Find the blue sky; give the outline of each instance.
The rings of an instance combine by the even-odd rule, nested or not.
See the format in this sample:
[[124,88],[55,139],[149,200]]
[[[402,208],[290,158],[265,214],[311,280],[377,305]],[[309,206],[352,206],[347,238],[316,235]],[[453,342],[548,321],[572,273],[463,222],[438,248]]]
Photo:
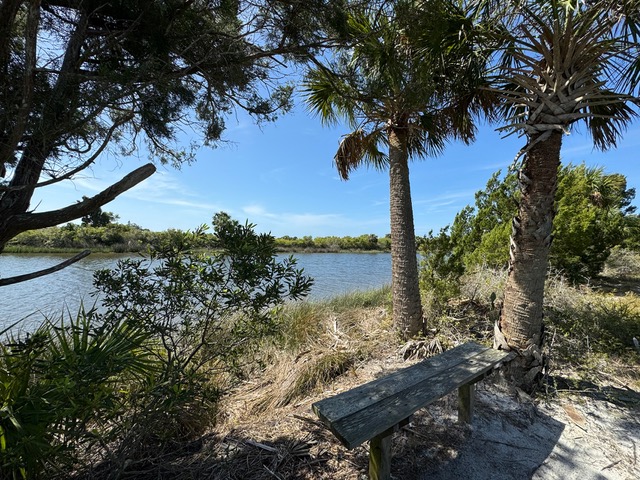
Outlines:
[[[276,122],[259,126],[240,113],[228,119],[224,138],[228,142],[215,149],[203,147],[197,152],[197,162],[180,170],[159,166],[156,174],[109,204],[103,209],[119,214],[121,223],[131,222],[156,231],[171,228],[192,229],[203,223],[209,223],[215,212],[224,211],[240,221],[248,220],[257,225],[257,230],[279,236],[341,236],[371,233],[381,236],[389,232],[388,194],[388,173],[365,168],[353,173],[349,181],[340,181],[332,162],[341,135],[348,131],[344,127],[326,128],[299,103],[294,110]],[[423,235],[451,223],[455,215],[462,207],[473,202],[475,192],[483,188],[493,172],[510,164],[524,140],[515,136],[502,139],[495,126],[484,126],[479,129],[476,143],[468,146],[458,143],[450,144],[441,157],[414,161],[411,166],[411,182],[416,234]],[[91,196],[147,161],[146,155],[122,159],[107,153],[91,171],[71,182],[46,188],[34,196],[32,207],[39,212],[62,207],[79,200],[83,195]],[[640,125],[636,122],[629,130],[618,149],[603,153],[593,150],[591,141],[586,135],[575,132],[564,138],[562,162],[603,166],[608,173],[621,173],[627,176],[629,186],[640,189],[640,165],[637,152],[640,147]],[[196,133],[182,137],[185,144],[198,140]]]

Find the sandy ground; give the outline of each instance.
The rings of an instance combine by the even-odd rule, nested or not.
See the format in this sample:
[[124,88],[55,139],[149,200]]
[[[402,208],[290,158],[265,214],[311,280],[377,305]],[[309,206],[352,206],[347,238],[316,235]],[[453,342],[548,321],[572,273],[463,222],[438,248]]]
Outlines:
[[[584,480],[607,479],[634,480],[640,478],[640,461],[638,457],[640,445],[640,417],[638,408],[631,408],[612,397],[608,399],[572,393],[563,395],[550,402],[533,403],[529,399],[497,391],[495,387],[480,387],[475,418],[470,433],[462,444],[455,446],[455,457],[417,478],[441,479],[509,480],[514,479],[555,480]],[[620,392],[631,399],[638,396],[633,392]]]
[[[393,436],[392,478],[396,480],[574,480],[639,480],[640,473],[640,393],[622,386],[573,385],[548,396],[539,396],[535,401],[522,393],[510,392],[495,383],[496,378],[492,377],[477,385],[475,417],[471,426],[457,424],[457,394],[451,394],[415,414],[410,424]],[[215,442],[217,466],[207,478],[234,479],[290,479],[367,480],[368,448],[366,444],[348,451],[317,420],[310,407],[314,401],[353,387],[396,368],[398,362],[370,365],[338,380],[330,389],[288,407],[269,413],[258,421],[242,422],[242,413],[227,424],[228,429]]]

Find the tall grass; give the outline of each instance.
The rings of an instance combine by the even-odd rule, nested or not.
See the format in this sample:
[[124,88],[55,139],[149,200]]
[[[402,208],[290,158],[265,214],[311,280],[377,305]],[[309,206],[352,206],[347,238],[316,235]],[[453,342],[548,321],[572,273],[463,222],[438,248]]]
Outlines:
[[361,363],[394,347],[397,341],[390,319],[390,291],[389,286],[374,290],[350,293],[326,300],[288,304],[279,313],[280,334],[264,342],[258,354],[264,367],[259,373],[260,383],[255,396],[252,388],[244,400],[251,412],[255,413],[288,405],[328,385],[336,378],[355,368]]
[[[281,313],[282,330],[276,341],[261,350],[267,366],[260,388],[260,399],[253,399],[255,411],[284,406],[329,385],[336,377],[347,373],[362,363],[379,355],[396,355],[401,347],[391,324],[390,288],[385,289],[354,293],[319,302],[306,302],[289,305]],[[554,273],[548,279],[545,298],[546,347],[556,373],[563,370],[567,375],[593,376],[606,372],[624,375],[631,381],[640,383],[640,356],[634,348],[632,337],[640,338],[640,298],[634,294],[604,293],[588,286],[576,286]],[[501,308],[507,270],[479,267],[460,278],[459,295],[425,314],[427,321],[427,338],[416,346],[431,351],[433,344],[445,349],[470,340],[492,345],[494,326]],[[640,255],[627,252],[618,253],[612,257],[613,266],[623,254],[627,265],[640,264]]]

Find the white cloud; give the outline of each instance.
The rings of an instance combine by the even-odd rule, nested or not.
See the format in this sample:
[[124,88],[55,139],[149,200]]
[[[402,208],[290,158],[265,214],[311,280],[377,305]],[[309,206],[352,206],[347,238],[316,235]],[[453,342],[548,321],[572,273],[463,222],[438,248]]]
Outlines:
[[266,216],[268,217],[269,215],[263,207],[259,205],[249,205],[242,207],[242,212],[248,215],[262,216]]
[[414,201],[414,205],[423,206],[430,208],[434,208],[459,203],[460,200],[468,201],[474,199],[475,190],[466,190],[464,191],[452,192],[439,195],[425,199]]
[[[488,164],[478,164],[469,171],[491,171],[493,172],[499,169],[503,171],[510,166],[513,162],[513,158],[500,162],[496,162]],[[515,159],[515,154],[514,157]]]
[[[171,173],[159,170],[147,179],[119,196],[119,200],[133,200],[171,206],[200,209],[210,211],[219,211],[224,209],[219,205],[208,202],[193,194],[191,189],[183,184]],[[115,177],[109,178],[90,178],[84,177],[73,181],[74,189],[89,195],[97,193],[107,188],[121,177]]]
[[575,156],[583,154],[592,153],[594,149],[593,143],[585,140],[585,143],[583,144],[567,148],[563,148],[561,151],[561,157],[568,156]]
[[357,235],[369,232],[373,229],[381,231],[387,231],[389,221],[387,217],[377,218],[372,218],[365,220],[355,220],[343,214],[329,213],[315,213],[275,212],[267,210],[264,206],[256,204],[243,206],[241,210],[244,214],[249,216],[248,220],[258,225],[259,230],[272,232],[276,235],[312,235],[316,236],[333,235]]

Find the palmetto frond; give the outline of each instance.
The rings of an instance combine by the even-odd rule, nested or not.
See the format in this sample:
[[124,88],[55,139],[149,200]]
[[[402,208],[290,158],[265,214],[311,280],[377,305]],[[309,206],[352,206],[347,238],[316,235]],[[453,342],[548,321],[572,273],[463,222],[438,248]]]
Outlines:
[[[389,197],[393,269],[393,312],[394,322],[404,338],[417,334],[422,330],[423,320],[420,296],[408,164],[410,157],[439,154],[448,139],[457,136],[468,139],[473,135],[472,113],[484,107],[468,107],[478,79],[482,77],[485,59],[476,53],[465,29],[473,26],[451,0],[399,0],[392,2],[362,2],[362,10],[352,11],[348,23],[352,42],[347,48],[335,51],[330,64],[318,66],[308,74],[305,92],[310,108],[331,123],[342,117],[356,130],[342,137],[334,162],[340,175],[345,181],[353,170],[364,164],[388,170],[390,183]],[[379,147],[387,144],[389,154],[385,155]],[[463,107],[463,111],[447,108],[455,104]]]
[[[618,141],[626,130],[631,121],[638,114],[624,101],[613,93],[610,95],[611,101],[592,102],[585,107],[586,124],[596,147],[603,150],[616,146]],[[607,98],[607,92],[604,90],[602,97]]]
[[357,102],[355,98],[352,98],[351,86],[328,68],[320,67],[309,71],[303,84],[303,92],[306,97],[308,108],[314,113],[318,115],[323,123],[327,125],[335,124],[342,118],[346,119],[350,124],[355,123]]
[[330,62],[318,64],[306,76],[304,91],[309,108],[321,117],[325,124],[345,120],[355,131],[344,138],[336,157],[341,177],[346,178],[355,165],[370,162],[378,169],[385,164],[378,148],[382,143],[379,139],[374,142],[376,150],[365,150],[361,144],[370,135],[397,128],[407,131],[408,152],[411,157],[440,154],[449,139],[472,140],[475,132],[474,117],[493,112],[497,98],[493,91],[479,89],[487,59],[474,46],[474,24],[465,11],[449,0],[433,0],[428,2],[398,1],[379,9],[367,7],[351,12],[348,23],[351,42],[348,48],[336,51]]
[[535,135],[551,130],[568,131],[571,125],[580,120],[585,121],[597,148],[604,149],[615,146],[626,126],[637,113],[628,105],[638,101],[626,91],[615,89],[626,81],[622,77],[637,67],[637,47],[621,27],[620,11],[614,8],[618,3],[607,0],[588,2],[553,0],[545,1],[532,0],[519,2],[518,17],[504,32],[509,31],[501,64],[501,83],[495,91],[500,91],[506,103],[505,115],[507,123],[503,130],[524,131],[530,135]]
[[621,0],[613,3],[610,7],[610,15],[614,16],[620,19],[618,34],[621,39],[626,39],[624,42],[628,49],[628,53],[630,61],[625,67],[621,76],[619,87],[637,96],[640,89],[640,0]]
[[388,159],[386,155],[379,150],[378,146],[386,142],[386,138],[383,131],[375,130],[367,132],[361,129],[356,130],[342,137],[336,154],[334,158],[335,163],[340,176],[344,180],[348,180],[350,172],[358,168],[362,163],[366,163],[380,170],[385,169],[388,163]]
[[442,153],[446,145],[447,139],[452,136],[451,129],[450,118],[441,112],[426,112],[421,115],[414,124],[410,126],[407,138],[407,146],[410,157],[435,157]]

